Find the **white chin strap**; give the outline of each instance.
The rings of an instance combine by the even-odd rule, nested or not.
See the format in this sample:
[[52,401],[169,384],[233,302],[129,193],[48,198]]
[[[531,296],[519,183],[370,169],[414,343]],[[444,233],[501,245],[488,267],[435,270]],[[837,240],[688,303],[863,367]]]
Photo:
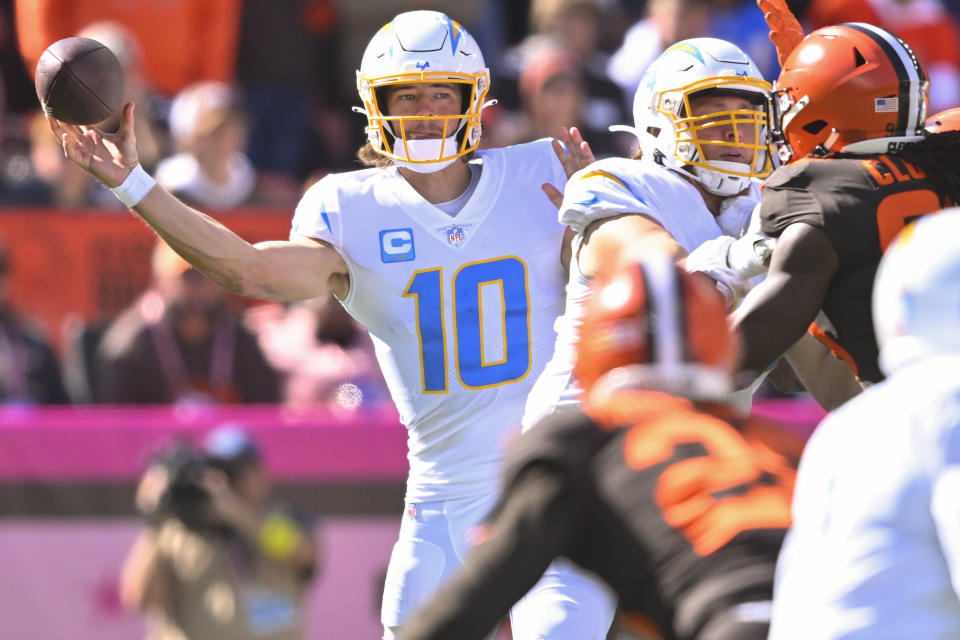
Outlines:
[[[727,197],[740,193],[749,185],[750,177],[733,175],[696,166],[692,166],[691,170],[705,190],[716,195]],[[726,171],[734,171],[740,173],[748,173],[752,170],[749,164],[717,160],[708,162],[711,167]]]
[[[458,145],[455,134],[443,140],[439,138],[417,139],[407,140],[406,146],[401,138],[395,139],[393,153],[398,156],[405,156],[409,153],[408,157],[414,160],[433,160],[440,157],[442,147],[445,153],[456,153]],[[425,163],[394,160],[396,165],[420,173],[432,173],[442,170],[458,159],[454,157]]]

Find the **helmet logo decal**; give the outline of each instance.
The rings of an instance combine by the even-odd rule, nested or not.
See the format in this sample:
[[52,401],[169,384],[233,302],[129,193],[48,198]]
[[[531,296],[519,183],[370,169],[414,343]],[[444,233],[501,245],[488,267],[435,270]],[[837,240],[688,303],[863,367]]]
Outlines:
[[676,51],[681,51],[689,54],[696,58],[701,64],[705,64],[703,56],[698,48],[689,44],[676,44],[667,49],[667,52]]
[[454,54],[457,50],[462,33],[462,27],[456,22],[446,16],[451,42],[451,49]]
[[420,62],[417,62],[415,66],[416,66],[416,68],[421,70],[425,70],[430,66],[430,62],[428,61],[424,61]]
[[641,84],[649,91],[653,91],[657,80],[656,73],[653,72],[653,68],[651,64],[651,68],[646,72],[641,80]]

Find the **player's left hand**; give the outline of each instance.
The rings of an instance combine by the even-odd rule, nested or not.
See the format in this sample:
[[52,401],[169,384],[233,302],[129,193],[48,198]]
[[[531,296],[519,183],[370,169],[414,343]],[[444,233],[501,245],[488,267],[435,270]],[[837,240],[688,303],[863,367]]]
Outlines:
[[[565,171],[567,178],[595,161],[596,159],[588,143],[584,140],[577,127],[563,128],[559,137],[552,140],[552,146]],[[563,199],[563,192],[554,185],[545,182],[541,188],[554,205],[559,209]]]

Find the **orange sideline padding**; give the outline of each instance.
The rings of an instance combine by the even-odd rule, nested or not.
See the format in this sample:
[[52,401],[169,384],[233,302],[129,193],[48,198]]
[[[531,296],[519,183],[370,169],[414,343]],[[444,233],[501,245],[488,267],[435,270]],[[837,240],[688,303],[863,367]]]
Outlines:
[[[94,321],[112,315],[126,306],[150,283],[149,263],[156,236],[142,221],[123,211],[0,209],[0,241],[9,249],[11,269],[9,275],[12,299],[17,308],[40,323],[53,343],[59,346],[62,322],[70,314],[77,314],[86,321]],[[211,214],[249,242],[288,238],[292,211],[245,209]]]

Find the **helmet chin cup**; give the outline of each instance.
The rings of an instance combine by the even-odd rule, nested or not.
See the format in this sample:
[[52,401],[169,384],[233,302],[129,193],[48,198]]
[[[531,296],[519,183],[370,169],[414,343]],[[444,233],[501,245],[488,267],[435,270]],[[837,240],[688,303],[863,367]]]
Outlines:
[[[747,175],[750,171],[750,166],[746,164],[727,161],[709,161],[708,165],[720,170],[716,171],[698,166],[691,167],[691,172],[705,190],[713,194],[725,197],[736,195],[748,187],[750,179]],[[736,173],[745,175],[732,175]]]
[[405,145],[403,139],[395,138],[393,153],[397,157],[408,157],[411,161],[394,159],[395,164],[418,173],[432,173],[440,171],[456,161],[458,157],[443,156],[443,160],[438,160],[446,150],[457,148],[456,134],[445,139],[436,138],[407,140]]

